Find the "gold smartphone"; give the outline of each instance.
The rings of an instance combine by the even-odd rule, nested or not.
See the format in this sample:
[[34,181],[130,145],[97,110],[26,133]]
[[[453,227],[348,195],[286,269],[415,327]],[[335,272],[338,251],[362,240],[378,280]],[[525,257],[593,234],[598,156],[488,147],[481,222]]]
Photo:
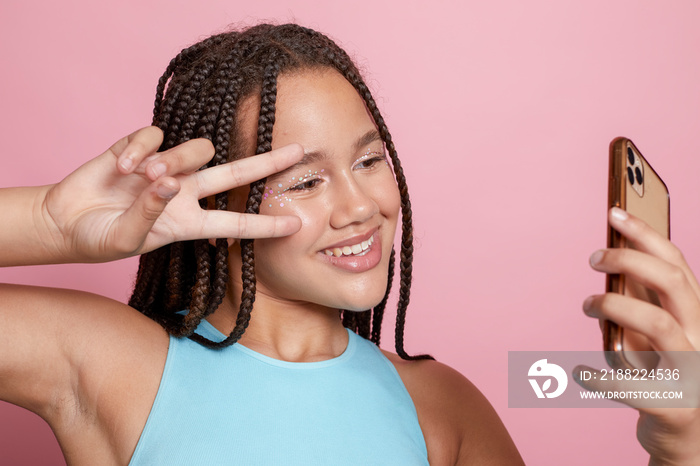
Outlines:
[[[642,220],[666,238],[670,238],[670,206],[668,189],[665,184],[634,144],[628,138],[620,137],[613,140],[610,145],[608,191],[608,209],[614,206],[621,208]],[[603,330],[606,358],[611,367],[622,368],[654,369],[658,362],[658,358],[646,337],[638,333],[621,327],[613,322],[605,321]],[[659,306],[658,297],[655,292],[646,288],[621,274],[609,274],[606,278],[606,290],[644,300]],[[608,226],[608,248],[635,248],[626,238]]]

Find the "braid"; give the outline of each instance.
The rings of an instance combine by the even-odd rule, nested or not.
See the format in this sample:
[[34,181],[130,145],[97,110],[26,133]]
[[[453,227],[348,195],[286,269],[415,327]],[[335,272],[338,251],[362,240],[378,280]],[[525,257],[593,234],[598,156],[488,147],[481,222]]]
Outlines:
[[395,263],[395,252],[392,247],[388,270],[388,275],[387,288],[384,296],[381,302],[373,309],[372,322],[372,327],[370,340],[378,346],[380,342],[382,321],[384,312],[392,286]]
[[[191,336],[195,341],[204,342],[209,346],[217,348],[228,346],[238,341],[245,331],[249,323],[255,299],[256,287],[253,240],[248,238],[240,240],[241,248],[242,270],[242,281],[243,287],[241,297],[241,302],[235,326],[231,333],[222,341],[217,343],[211,342],[196,334]],[[264,73],[261,94],[261,102],[258,123],[258,130],[256,155],[271,151],[272,134],[275,118],[275,108],[277,89],[277,79],[280,69],[279,57],[273,56]],[[245,212],[249,214],[259,214],[260,204],[265,183],[265,178],[251,183]]]
[[350,311],[346,310],[341,310],[341,319],[344,326],[345,327],[357,333],[357,312]]
[[[431,358],[427,355],[411,356],[404,351],[404,331],[407,307],[410,300],[413,248],[412,212],[405,177],[389,131],[369,90],[349,56],[329,38],[312,30],[291,24],[277,26],[262,24],[248,29],[215,35],[181,51],[168,65],[156,88],[153,123],[164,131],[164,140],[160,150],[165,150],[196,137],[211,139],[215,149],[215,156],[204,168],[223,164],[242,156],[238,123],[240,102],[257,91],[261,94],[256,153],[268,152],[271,148],[277,93],[277,79],[283,73],[298,70],[334,68],[354,87],[363,100],[376,125],[391,159],[401,199],[402,229],[399,272],[400,284],[395,335],[397,353],[404,359]],[[188,337],[209,347],[220,348],[238,341],[249,324],[255,298],[256,284],[253,240],[241,239],[242,283],[241,300],[234,330],[221,342],[212,342],[193,332],[204,318],[216,310],[227,294],[228,273],[228,245],[226,239],[217,239],[212,247],[207,240],[189,241],[169,245],[142,256],[133,293],[129,304],[160,323],[170,334]],[[382,301],[373,309],[361,312],[339,311],[343,325],[379,345],[382,321],[392,284],[395,265],[395,255],[392,249],[389,264],[387,288]],[[245,213],[259,214],[265,179],[251,183]],[[228,210],[228,193],[219,193],[209,200],[200,200],[201,207]]]
[[[259,116],[256,155],[271,151],[272,133],[275,117],[277,86],[277,81],[280,65],[271,60],[264,72]],[[238,340],[248,326],[255,298],[256,286],[253,243],[252,239],[241,240],[241,249],[243,288],[241,298],[241,302],[235,328],[229,337],[234,341]],[[265,183],[265,178],[251,183],[245,212],[249,214],[259,214],[260,204]]]
[[170,250],[170,260],[168,268],[169,273],[166,285],[168,295],[165,306],[171,312],[181,309],[183,301],[182,290],[183,271],[184,267],[183,250],[184,246],[182,242],[172,243]]
[[129,305],[142,311],[146,315],[162,323],[163,321],[159,319],[157,313],[152,311],[153,304],[157,301],[156,299],[167,255],[165,247],[149,253],[148,257],[142,256],[140,259],[140,267],[137,275],[135,289],[129,301]]
[[[209,38],[181,51],[176,57],[171,60],[166,70],[160,78],[157,85],[153,115],[153,124],[160,127],[164,131],[168,126],[172,109],[172,107],[166,112],[162,107],[166,87],[176,69],[190,66],[194,60],[209,48],[220,44],[227,39],[225,34],[219,34]],[[172,90],[173,94],[167,97],[173,102],[179,93],[177,87]],[[234,32],[230,34],[238,34]]]

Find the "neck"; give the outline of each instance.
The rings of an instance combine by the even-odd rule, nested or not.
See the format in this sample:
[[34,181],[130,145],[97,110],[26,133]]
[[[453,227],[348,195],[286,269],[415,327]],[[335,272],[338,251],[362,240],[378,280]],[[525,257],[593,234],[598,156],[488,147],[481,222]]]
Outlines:
[[[347,332],[340,321],[338,310],[304,302],[282,301],[273,298],[262,290],[258,289],[249,325],[241,338],[239,343],[257,352],[276,359],[293,362],[311,362],[331,359],[340,355],[345,351],[348,341]],[[220,306],[207,320],[223,334],[228,335],[234,329],[240,303],[240,277],[234,276],[229,283],[229,292]]]

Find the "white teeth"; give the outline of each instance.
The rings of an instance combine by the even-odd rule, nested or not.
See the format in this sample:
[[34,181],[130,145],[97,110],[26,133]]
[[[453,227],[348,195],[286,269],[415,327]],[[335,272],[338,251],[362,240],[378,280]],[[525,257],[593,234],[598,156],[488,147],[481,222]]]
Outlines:
[[357,244],[350,246],[345,246],[341,248],[325,249],[324,253],[329,256],[333,256],[337,257],[353,255],[364,255],[363,253],[368,250],[374,241],[374,235],[367,240]]

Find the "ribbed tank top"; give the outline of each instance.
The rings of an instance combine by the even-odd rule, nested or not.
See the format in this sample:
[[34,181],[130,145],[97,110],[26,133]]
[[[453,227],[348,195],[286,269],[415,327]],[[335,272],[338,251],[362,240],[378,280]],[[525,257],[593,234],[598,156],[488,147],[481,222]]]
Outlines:
[[[374,344],[348,330],[349,344],[341,356],[325,361],[302,363],[287,362],[265,356],[238,344],[219,350],[212,350],[185,338],[170,337],[169,348],[163,374],[155,400],[131,461],[131,465],[427,465],[427,450],[414,405],[394,366]],[[209,339],[221,341],[224,336],[204,320],[196,331]]]

